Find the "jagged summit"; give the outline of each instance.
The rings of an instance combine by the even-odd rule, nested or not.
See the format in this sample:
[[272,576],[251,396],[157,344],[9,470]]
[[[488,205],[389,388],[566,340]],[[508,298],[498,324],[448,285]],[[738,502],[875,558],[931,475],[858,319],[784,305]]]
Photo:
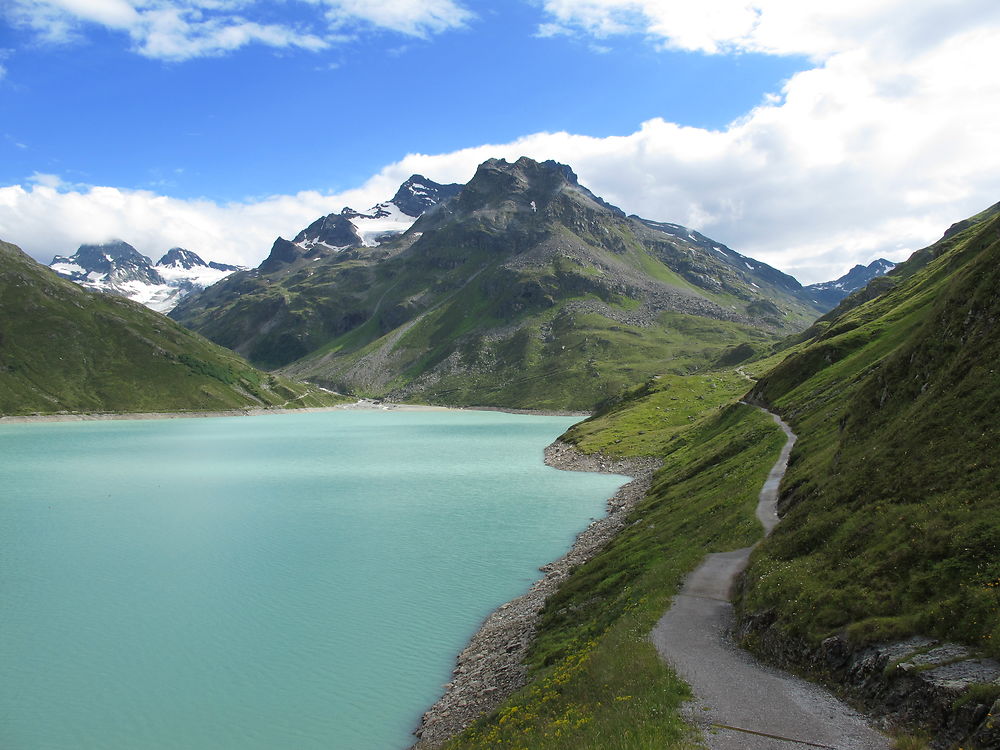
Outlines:
[[348,215],[350,209],[345,208],[341,214],[330,214],[315,221],[296,235],[292,242],[303,247],[308,250],[312,250],[316,245],[324,245],[331,249],[337,250],[358,245],[362,242],[361,237]]
[[208,265],[198,254],[180,247],[174,247],[167,251],[157,262],[156,266],[168,266],[189,269],[197,267],[207,267]]
[[873,279],[886,274],[895,268],[896,264],[884,258],[880,258],[866,266],[860,264],[856,265],[845,274],[836,280],[812,284],[804,287],[807,294],[812,295],[812,299],[826,307],[833,307],[850,294],[864,287]]
[[402,184],[390,202],[396,206],[405,214],[414,218],[418,217],[432,207],[457,194],[463,186],[457,183],[447,184],[439,184],[419,174],[414,174]]
[[178,247],[169,249],[154,266],[150,259],[122,240],[114,240],[107,243],[81,245],[73,257],[55,256],[50,266],[57,274],[90,289],[126,297],[160,312],[166,312],[173,308],[182,297],[210,285],[241,268],[237,266],[213,262],[206,263],[197,253]]
[[[55,256],[49,265],[56,273],[86,286],[95,286],[101,285],[121,294],[136,284],[163,284],[164,280],[154,268],[151,260],[137,251],[133,246],[121,240],[113,240],[107,243],[81,245],[72,257]],[[123,296],[129,296],[126,292]]]
[[[522,157],[512,164],[503,159],[489,159],[479,166],[473,178],[461,191],[457,201],[459,210],[467,211],[486,208],[513,207],[528,208],[535,212],[543,208],[556,196],[568,188],[580,189],[576,174],[569,166],[550,160],[538,162],[527,157]],[[588,197],[595,197],[583,188]]]
[[374,247],[407,231],[423,213],[458,193],[462,186],[455,184],[440,184],[415,174],[402,184],[391,200],[379,203],[362,213],[346,206],[338,213],[331,213],[318,219],[297,234],[291,242],[279,236],[273,244],[270,253],[258,269],[264,273],[271,273],[303,259],[311,260],[359,247]]

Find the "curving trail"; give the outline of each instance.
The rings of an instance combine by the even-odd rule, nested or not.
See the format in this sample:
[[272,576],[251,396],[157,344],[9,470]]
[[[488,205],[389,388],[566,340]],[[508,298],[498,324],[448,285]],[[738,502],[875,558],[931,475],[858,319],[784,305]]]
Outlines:
[[[695,699],[687,705],[688,719],[704,730],[706,745],[711,750],[795,750],[799,748],[830,748],[838,750],[889,750],[889,739],[868,726],[864,718],[819,686],[763,664],[735,645],[731,638],[732,608],[729,594],[734,581],[747,564],[752,547],[709,555],[687,579],[672,605],[650,634],[659,653],[691,686]],[[768,535],[777,523],[776,504],[779,485],[787,467],[788,458],[796,436],[777,415],[767,411],[787,435],[787,441],[761,492],[757,513]]]

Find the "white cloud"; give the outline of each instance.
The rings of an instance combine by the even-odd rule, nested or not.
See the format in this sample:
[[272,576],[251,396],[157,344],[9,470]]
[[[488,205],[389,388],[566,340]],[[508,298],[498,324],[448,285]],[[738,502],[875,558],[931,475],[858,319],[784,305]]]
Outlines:
[[361,26],[419,37],[424,37],[462,26],[473,17],[471,13],[453,0],[298,0],[299,5],[310,6],[318,12],[310,23],[288,24],[265,22],[272,9],[270,4],[261,0],[9,0],[3,13],[16,25],[33,30],[40,39],[53,43],[66,43],[80,39],[88,24],[96,24],[128,35],[136,52],[147,57],[177,61],[226,53],[250,44],[260,44],[277,48],[297,48],[314,51],[327,48]]
[[[252,265],[260,263],[279,233],[289,238],[318,217],[350,205],[364,209],[396,190],[375,177],[366,188],[335,195],[306,191],[293,195],[270,196],[253,202],[220,204],[206,200],[181,200],[146,191],[101,187],[75,187],[67,190],[57,176],[36,174],[30,187],[15,185],[0,188],[0,238],[14,243],[45,264],[56,254],[72,254],[80,244],[102,242],[120,237],[154,260],[172,246],[181,246],[199,253],[207,260]],[[370,200],[368,196],[378,194],[378,199]]]
[[47,173],[34,172],[28,179],[29,182],[36,185],[57,189],[63,185],[63,181],[58,175]]
[[386,29],[417,37],[424,37],[462,26],[472,19],[473,14],[451,0],[316,0],[327,6],[328,17],[334,22],[362,20],[377,28]]
[[817,60],[860,46],[915,49],[930,46],[959,29],[997,16],[997,3],[992,0],[756,0],[700,0],[696,3],[675,0],[543,0],[543,7],[551,20],[540,25],[543,31],[551,33],[553,29],[602,37],[625,34],[644,34],[664,47],[712,54],[731,51],[805,55]]
[[[53,183],[0,189],[0,237],[16,242],[37,257],[73,251],[79,243],[119,236],[152,255],[178,243],[216,260],[257,264],[279,233],[288,238],[319,216],[347,205],[362,209],[388,197],[414,171],[441,182],[468,181],[477,164],[489,157],[555,159],[570,164],[587,187],[628,212],[655,219],[682,223],[809,282],[836,278],[854,264],[883,256],[896,261],[938,238],[947,226],[1000,200],[1000,151],[996,147],[996,123],[1000,121],[1000,51],[1000,3],[971,0],[947,3],[909,0],[905,14],[896,0],[845,1],[856,19],[828,4],[759,2],[755,25],[744,34],[734,21],[724,35],[705,23],[692,28],[721,48],[737,44],[786,51],[805,47],[795,34],[810,35],[822,55],[813,68],[793,76],[779,93],[724,129],[712,131],[651,119],[631,134],[600,139],[566,133],[536,133],[506,144],[485,144],[442,155],[411,154],[388,166],[357,190],[333,196],[312,192],[223,205],[205,201],[183,201],[146,192],[73,187]],[[644,33],[653,28],[645,11],[662,4],[592,0],[573,4],[576,9],[594,9],[593,35],[620,33],[631,24]],[[607,6],[630,6],[632,15],[599,16]],[[555,22],[582,30],[580,18],[553,16]],[[805,20],[826,19],[822,29],[810,29]],[[695,39],[694,30],[675,37]]]

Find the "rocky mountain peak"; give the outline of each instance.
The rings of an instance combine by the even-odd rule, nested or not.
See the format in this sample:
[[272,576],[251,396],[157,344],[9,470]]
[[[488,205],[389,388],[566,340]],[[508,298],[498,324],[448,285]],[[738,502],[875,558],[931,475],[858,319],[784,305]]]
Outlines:
[[167,251],[159,260],[156,264],[158,266],[167,266],[171,267],[189,269],[197,267],[207,267],[208,265],[198,254],[180,247],[174,247]]
[[322,244],[332,248],[340,248],[361,245],[361,238],[350,219],[360,215],[346,208],[339,214],[332,214],[319,218],[295,236],[293,243],[311,249],[318,244]]
[[558,213],[564,214],[566,210],[575,211],[581,208],[585,211],[610,212],[618,218],[625,219],[624,212],[599,198],[579,184],[577,176],[569,166],[552,160],[539,162],[527,157],[522,157],[511,164],[504,159],[489,159],[481,164],[473,178],[460,193],[457,204],[458,209],[463,212],[504,210],[518,212],[545,213],[554,200],[559,204]]
[[414,218],[418,217],[435,205],[458,194],[463,186],[457,183],[445,184],[439,184],[419,174],[414,174],[402,184],[390,202],[394,204],[405,214]]
[[124,241],[116,240],[108,243],[81,245],[75,254],[69,257],[56,256],[50,265],[54,272],[89,289],[124,296],[160,312],[169,311],[185,295],[215,283],[241,267],[213,262],[207,263],[196,253],[177,246],[168,250],[154,266],[149,258]]
[[109,275],[117,281],[141,280],[153,283],[163,283],[149,258],[141,254],[132,245],[120,240],[114,240],[107,243],[81,245],[75,254],[68,258],[56,255],[50,265],[58,273],[74,281],[92,274]]
[[93,271],[103,273],[111,272],[115,267],[122,264],[141,267],[151,267],[152,263],[150,259],[140,253],[132,246],[122,240],[113,240],[106,243],[81,245],[72,257],[55,256],[51,265],[58,263],[67,263],[75,265],[87,272]]
[[804,288],[811,298],[829,307],[833,307],[843,299],[853,292],[865,287],[872,279],[884,275],[897,265],[883,257],[866,266],[858,264],[836,280],[809,285]]

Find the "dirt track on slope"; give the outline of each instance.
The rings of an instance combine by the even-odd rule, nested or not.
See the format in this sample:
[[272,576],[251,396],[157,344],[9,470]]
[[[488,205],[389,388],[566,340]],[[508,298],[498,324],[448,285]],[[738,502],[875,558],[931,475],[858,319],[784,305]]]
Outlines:
[[[813,747],[841,750],[889,750],[889,739],[867,725],[866,719],[819,686],[760,663],[733,643],[731,635],[732,609],[730,593],[734,580],[746,566],[752,547],[709,555],[687,579],[683,587],[650,635],[659,653],[691,685],[695,698],[686,707],[687,718],[704,730],[706,745],[711,750],[790,750]],[[776,414],[768,412],[789,437],[760,494],[757,515],[768,534],[778,522],[775,507],[780,483],[796,436]]]

